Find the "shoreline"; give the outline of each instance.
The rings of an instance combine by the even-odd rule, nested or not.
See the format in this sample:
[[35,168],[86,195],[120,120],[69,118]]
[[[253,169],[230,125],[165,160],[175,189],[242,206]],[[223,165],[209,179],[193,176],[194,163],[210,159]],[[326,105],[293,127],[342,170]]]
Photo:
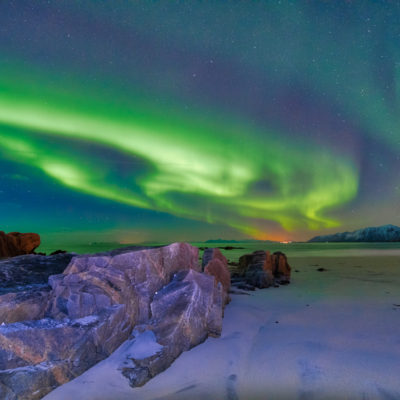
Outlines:
[[[118,351],[74,380],[58,388],[46,396],[44,400],[65,400],[76,397],[82,400],[173,399],[225,399],[232,400],[243,398],[261,399],[268,395],[275,399],[381,399],[397,398],[400,394],[400,385],[396,371],[400,371],[400,351],[398,339],[400,335],[400,308],[394,305],[400,303],[400,261],[396,256],[379,256],[364,257],[290,257],[289,261],[292,267],[292,283],[286,287],[258,290],[248,296],[232,295],[232,302],[226,307],[221,339],[209,338],[203,343],[184,353],[165,371],[140,388],[131,388],[118,372],[118,378],[112,373],[113,357],[118,357]],[[316,271],[320,267],[326,268],[324,272]]]

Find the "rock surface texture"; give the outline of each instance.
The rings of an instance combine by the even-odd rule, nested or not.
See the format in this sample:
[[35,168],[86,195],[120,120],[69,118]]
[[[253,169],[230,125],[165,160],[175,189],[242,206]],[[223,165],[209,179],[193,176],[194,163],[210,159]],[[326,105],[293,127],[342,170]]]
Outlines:
[[122,372],[129,380],[132,387],[141,386],[153,377],[164,370],[183,352],[203,342],[209,336],[219,337],[222,329],[222,286],[216,287],[213,276],[190,270],[178,272],[172,281],[156,294],[151,304],[152,318],[147,326],[136,329],[134,333],[133,341],[139,341],[145,335],[151,335],[160,346],[156,351],[146,354],[130,354],[121,367]]
[[229,292],[231,285],[231,277],[226,257],[224,256],[218,248],[207,248],[203,254],[202,265],[204,272],[209,275],[214,276],[216,285],[221,284],[223,291],[223,301],[224,305],[228,304],[230,300]]
[[[42,398],[49,391],[79,375],[96,363],[110,355],[120,344],[129,338],[134,327],[136,332],[131,340],[136,342],[138,333],[155,337],[154,345],[159,351],[149,356],[133,354],[120,369],[133,386],[142,385],[153,376],[168,367],[180,353],[205,340],[208,335],[219,336],[222,327],[223,285],[215,283],[214,275],[203,274],[198,263],[198,249],[186,243],[175,243],[168,246],[152,248],[126,248],[94,255],[73,256],[66,254],[58,254],[52,257],[30,256],[21,265],[22,271],[33,270],[38,259],[47,265],[43,259],[59,259],[61,268],[65,268],[65,262],[69,256],[71,260],[63,273],[49,276],[49,285],[43,282],[46,273],[38,274],[37,285],[29,288],[19,272],[11,271],[10,264],[0,265],[6,292],[0,299],[0,317],[4,323],[0,327],[0,398],[8,400],[34,400]],[[16,278],[18,285],[11,285],[10,280]],[[26,267],[30,262],[34,267]]]
[[281,285],[290,283],[291,269],[287,261],[287,258],[285,254],[280,252],[276,252],[272,254],[268,251],[259,250],[254,252],[251,254],[246,254],[240,257],[238,268],[239,274],[243,279],[247,285],[259,288],[266,288],[275,285]]
[[[219,249],[205,249],[201,267],[198,260],[198,248],[185,243],[174,243],[168,246],[150,247],[127,247],[103,253],[84,255],[61,253],[50,256],[26,255],[0,261],[0,400],[38,400],[58,386],[74,378],[115,351],[123,342],[129,349],[121,360],[118,369],[133,387],[140,386],[165,369],[183,352],[201,343],[209,336],[218,337],[221,333],[224,306],[228,303],[231,280],[226,259]],[[250,288],[289,283],[290,269],[285,254],[257,251],[240,258],[238,267],[242,276],[240,282]]]
[[0,230],[0,258],[5,258],[12,257],[20,255],[29,254],[33,253],[36,248],[40,245],[40,236],[35,233],[26,233],[12,232],[7,234]]
[[70,253],[60,254],[52,256],[44,256],[31,254],[0,260],[0,295],[9,292],[25,291],[34,288],[45,288],[50,289],[48,282],[49,276],[62,273],[68,265],[72,258],[76,254]]

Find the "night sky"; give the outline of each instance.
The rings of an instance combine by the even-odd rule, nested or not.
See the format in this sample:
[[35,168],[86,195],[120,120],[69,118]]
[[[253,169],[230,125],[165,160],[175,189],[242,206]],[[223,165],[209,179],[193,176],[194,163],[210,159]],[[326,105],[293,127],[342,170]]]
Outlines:
[[305,240],[315,235],[389,223],[400,224],[400,3],[396,1],[207,1],[48,1],[2,0],[0,10],[0,230],[39,232],[47,241],[116,241],[125,242],[255,238],[279,240]]

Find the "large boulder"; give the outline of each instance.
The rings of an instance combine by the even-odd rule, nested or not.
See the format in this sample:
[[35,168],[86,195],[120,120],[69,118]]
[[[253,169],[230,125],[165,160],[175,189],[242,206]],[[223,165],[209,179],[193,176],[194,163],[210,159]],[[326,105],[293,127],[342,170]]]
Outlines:
[[12,232],[7,234],[0,230],[0,258],[4,258],[33,253],[36,248],[40,245],[40,236],[35,233],[26,233]]
[[231,284],[231,275],[228,266],[227,259],[221,252],[218,248],[209,248],[204,251],[202,263],[204,269],[204,273],[214,276],[216,285],[221,284],[223,289],[223,304],[225,305],[229,303],[230,299],[229,292]]
[[271,271],[264,268],[266,256],[266,252],[260,250],[240,257],[239,262],[239,268],[245,278],[246,283],[254,287],[261,288],[267,288],[274,285],[274,279]]
[[[203,342],[208,336],[219,337],[222,329],[222,286],[215,286],[215,277],[192,270],[179,272],[169,284],[157,292],[151,305],[152,319],[147,326],[138,327],[134,332],[132,352],[121,366],[122,373],[129,379],[131,387],[141,386],[154,376],[163,371],[183,352]],[[135,350],[135,342],[138,348],[145,348],[146,352]],[[144,346],[139,344],[145,337],[147,342]],[[153,349],[149,353],[147,349]]]
[[246,254],[240,257],[238,270],[239,269],[241,276],[243,276],[247,284],[260,288],[265,288],[273,285],[286,284],[290,283],[291,269],[287,261],[287,258],[285,254],[281,252],[276,252],[272,254],[268,251],[259,250],[254,252],[251,254]]
[[62,275],[52,277],[49,282],[53,289],[49,306],[48,315],[60,319],[65,317],[76,318],[94,314],[104,307],[116,304],[125,304],[130,308],[129,312],[134,315],[138,323],[146,322],[150,316],[150,304],[156,291],[157,291],[170,282],[174,274],[182,270],[193,269],[199,271],[200,267],[198,263],[198,249],[186,243],[174,243],[168,246],[158,247],[130,247],[93,255],[75,256]]
[[282,284],[286,284],[290,283],[291,269],[288,263],[286,255],[283,253],[278,251],[271,254],[267,250],[266,254],[264,266],[264,270],[271,271],[274,277],[275,283]]
[[[8,300],[24,309],[12,320],[6,318],[5,322],[15,322],[0,327],[0,398],[10,400],[34,400],[39,399],[59,385],[77,376],[96,363],[109,355],[124,341],[128,338],[136,324],[149,322],[152,312],[150,306],[156,293],[169,283],[177,273],[190,271],[199,271],[198,256],[198,249],[186,243],[175,243],[168,246],[152,248],[148,247],[125,248],[105,253],[79,256],[74,257],[62,274],[49,276],[50,292],[48,286],[39,285],[44,291],[42,299],[46,310],[36,308],[33,290],[38,290],[38,285],[30,291],[18,292],[18,288],[13,288],[14,292],[8,287]],[[28,314],[29,296],[32,302],[30,321],[18,322]],[[208,278],[208,284],[214,291],[214,278],[199,274]],[[59,254],[51,257],[65,258],[67,254]],[[7,269],[7,276],[11,277],[12,273]],[[18,298],[15,293],[21,293]]]

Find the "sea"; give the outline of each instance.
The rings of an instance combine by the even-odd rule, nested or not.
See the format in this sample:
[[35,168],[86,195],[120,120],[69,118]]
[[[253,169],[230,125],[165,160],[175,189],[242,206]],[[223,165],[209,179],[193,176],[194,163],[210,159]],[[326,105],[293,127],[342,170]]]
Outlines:
[[[301,243],[299,242],[287,243],[240,242],[224,243],[188,242],[193,245],[200,248],[211,247],[219,247],[224,255],[231,261],[237,261],[241,255],[249,253],[258,250],[268,250],[272,253],[278,251],[285,253],[289,257],[340,257],[363,256],[400,256],[400,242],[380,242],[376,243],[372,242],[320,243]],[[121,244],[113,242],[111,243],[69,244],[64,246],[60,245],[56,247],[43,244],[36,250],[48,254],[58,249],[60,249],[81,254],[92,254],[106,251],[118,248],[134,246],[155,246],[166,245],[169,243]]]

